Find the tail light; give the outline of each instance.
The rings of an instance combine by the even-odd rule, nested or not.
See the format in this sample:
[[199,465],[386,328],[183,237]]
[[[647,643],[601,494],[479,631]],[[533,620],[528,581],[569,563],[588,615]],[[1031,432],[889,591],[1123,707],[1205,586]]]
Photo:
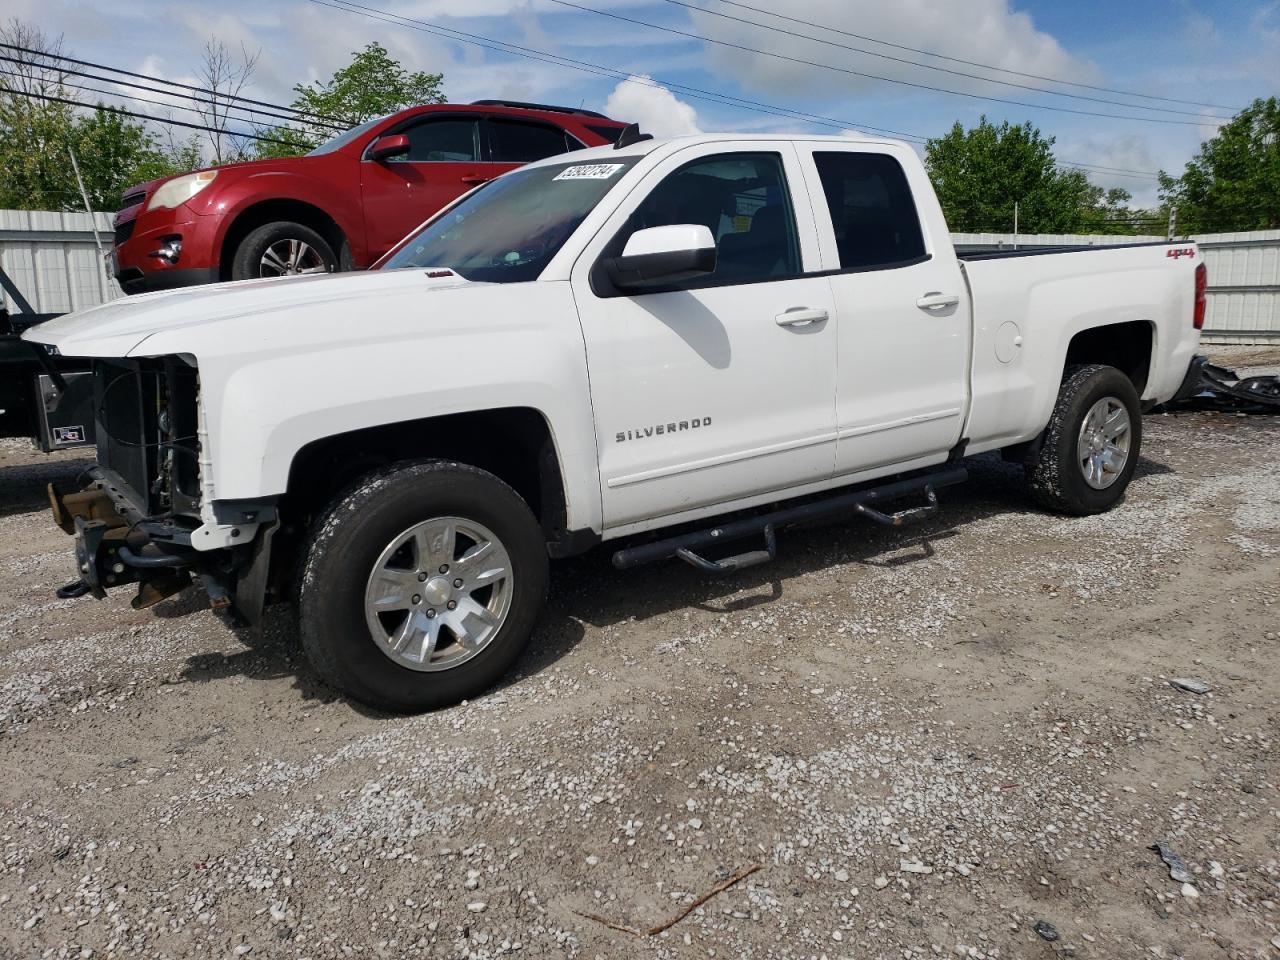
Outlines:
[[1202,330],[1205,321],[1207,302],[1207,267],[1203,262],[1197,265],[1195,272],[1195,291],[1193,321],[1193,325],[1196,330]]

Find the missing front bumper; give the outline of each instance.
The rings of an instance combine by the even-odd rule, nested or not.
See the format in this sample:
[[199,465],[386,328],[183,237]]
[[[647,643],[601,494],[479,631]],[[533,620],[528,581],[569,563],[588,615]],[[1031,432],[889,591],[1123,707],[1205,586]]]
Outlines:
[[102,482],[98,481],[82,491],[65,492],[50,483],[48,491],[53,520],[58,527],[75,538],[74,553],[77,579],[56,591],[63,599],[89,594],[103,600],[109,589],[137,583],[139,590],[131,604],[137,609],[148,607],[180,591],[190,584],[191,558],[149,549],[150,538],[122,513]]

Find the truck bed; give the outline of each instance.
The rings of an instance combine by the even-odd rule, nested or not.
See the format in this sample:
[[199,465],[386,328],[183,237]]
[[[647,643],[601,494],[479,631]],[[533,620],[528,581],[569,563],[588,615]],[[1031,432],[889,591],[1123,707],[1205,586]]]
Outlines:
[[[959,255],[972,300],[973,328],[970,413],[965,432],[975,441],[970,452],[1013,445],[1037,434],[1047,421],[1055,399],[1065,359],[1070,367],[1077,336],[1086,338],[1091,362],[1105,362],[1112,345],[1118,360],[1111,361],[1132,376],[1143,399],[1151,403],[1170,399],[1180,386],[1199,340],[1193,325],[1196,269],[1201,260],[1193,241],[980,252]],[[1118,358],[1147,357],[1131,371]]]
[[970,262],[986,260],[1009,259],[1070,253],[1093,252],[1144,247],[1164,247],[1179,241],[1146,241],[1116,244],[1061,245],[1057,246],[1035,247],[1007,250],[977,250],[965,251],[963,247],[957,247],[956,254],[961,261]]

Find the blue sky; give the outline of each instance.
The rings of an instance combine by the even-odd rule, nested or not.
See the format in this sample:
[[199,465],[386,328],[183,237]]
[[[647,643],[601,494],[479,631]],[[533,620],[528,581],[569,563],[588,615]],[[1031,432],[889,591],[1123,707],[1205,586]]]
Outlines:
[[[583,105],[634,121],[658,134],[722,130],[838,132],[842,128],[881,128],[924,137],[942,133],[956,120],[972,125],[984,113],[991,119],[1030,120],[1057,139],[1061,159],[1132,171],[1179,170],[1228,111],[1169,100],[1195,101],[1235,108],[1280,91],[1280,0],[1129,0],[946,0],[624,0],[571,0],[584,11],[552,0],[353,0],[378,16],[333,9],[316,0],[223,0],[218,5],[117,0],[110,4],[57,0],[9,0],[9,13],[64,37],[65,50],[75,56],[193,83],[204,42],[212,36],[263,54],[247,95],[287,104],[292,83],[326,77],[366,43],[377,39],[408,66],[445,73],[445,92],[455,101],[497,97]],[[523,58],[432,34],[423,27],[460,31],[599,66],[594,72]],[[1096,182],[1131,189],[1138,203],[1155,201],[1153,178],[1093,170]],[[1124,103],[1097,103],[941,72],[929,66]],[[1022,73],[1170,99],[1146,99],[1032,79]],[[910,83],[1025,103],[1014,105],[912,87]],[[977,67],[907,51],[891,43],[984,65]],[[773,11],[824,26],[819,30],[756,11]],[[608,18],[593,9],[664,27],[667,31]],[[1054,107],[1124,116],[1118,120],[1050,109]],[[734,99],[719,102],[695,94],[695,89]],[[824,68],[787,61],[786,57],[829,65]],[[697,34],[716,42],[680,36],[670,31]],[[827,125],[794,114],[827,118]],[[820,37],[825,44],[784,31]]]

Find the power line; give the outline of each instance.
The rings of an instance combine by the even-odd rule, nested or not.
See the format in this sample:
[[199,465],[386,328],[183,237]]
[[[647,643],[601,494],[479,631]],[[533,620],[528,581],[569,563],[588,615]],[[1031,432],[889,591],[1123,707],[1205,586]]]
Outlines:
[[[197,114],[204,115],[200,108],[183,104],[174,104],[130,94],[124,94],[89,86],[64,81],[59,84],[59,88],[67,88],[110,97],[116,97],[132,102],[150,104]],[[252,117],[232,116],[228,114],[226,119],[244,122],[257,123]],[[87,109],[94,109],[98,106],[109,106],[108,104],[74,101]],[[147,114],[137,114],[147,119],[165,123],[166,118]],[[23,75],[13,71],[0,69],[0,75],[17,76]],[[0,88],[5,92],[17,95],[28,95],[20,91]],[[217,128],[209,127],[210,132],[218,132]],[[223,131],[228,136],[237,136],[239,135]]]
[[[169,85],[209,96],[216,96],[224,100],[233,100],[257,106],[288,111],[308,120],[321,120],[343,125],[340,129],[347,129],[355,125],[345,119],[222,92],[206,88],[151,76],[106,65],[78,59],[58,54],[52,54],[17,45],[0,42],[0,47],[48,59],[111,72],[138,79]],[[35,68],[57,72],[72,72],[58,65],[37,64],[19,60]]]
[[9,90],[8,94],[84,108],[105,111],[144,120],[201,131],[217,133],[230,137],[255,141],[281,144],[286,146],[295,147],[295,143],[261,134],[222,130],[211,126],[167,118],[162,118],[103,104],[90,105],[75,100],[32,92]]
[[717,0],[721,3],[774,17],[783,20],[906,51],[961,64],[1042,81],[1131,97],[1237,112],[1243,108],[1154,95],[1106,87],[1019,71],[955,57],[859,34],[829,25],[781,14],[736,0]]
[[[995,78],[926,63],[847,44],[715,11],[685,0],[664,0],[669,4],[739,23],[806,40],[907,65],[936,71],[956,76],[1055,96],[1132,108],[1189,116],[1204,117],[1203,112],[1129,103],[1118,100],[1054,90],[1029,84]],[[1211,117],[1207,119],[1231,119],[1228,117]]]
[[[212,106],[207,98],[194,94],[155,89],[146,85],[81,71],[59,68],[57,73],[120,86],[124,86],[167,97],[187,100]],[[158,105],[191,112],[204,113],[200,108],[178,103],[150,99],[132,94],[99,89],[59,80],[57,85],[130,100]],[[235,110],[248,116],[234,118],[254,123],[262,122],[257,118],[264,117],[297,123],[298,117],[250,107],[221,103],[216,105],[228,111]],[[23,64],[29,63],[0,53],[0,61]],[[0,74],[18,77],[27,77],[19,71],[0,70]],[[340,133],[344,128],[326,124],[316,124]]]
[[[919,144],[926,144],[928,137],[795,110],[777,105],[721,93],[662,78],[646,78],[613,68],[446,27],[364,6],[349,0],[307,0],[314,4],[357,15],[395,26],[402,26],[497,52],[606,77],[672,89],[691,99],[724,105],[747,107],[766,114],[808,122],[836,129],[865,130],[898,138]],[[1155,179],[1155,172],[1134,170],[1124,171],[1118,169],[1105,171],[1136,179]],[[1062,163],[1066,166],[1090,169],[1092,165],[1079,163]]]
[[362,16],[396,26],[402,26],[497,52],[573,69],[596,75],[676,90],[691,98],[726,105],[748,106],[772,115],[811,122],[838,129],[854,128],[883,134],[923,144],[927,138],[890,129],[836,119],[708,90],[665,79],[644,78],[625,71],[443,26],[361,5],[350,0],[307,0],[314,4]]
[[1200,126],[1201,122],[1105,113],[1058,106],[1047,105],[968,93],[928,84],[896,79],[802,58],[789,56],[754,47],[648,22],[608,11],[599,10],[566,0],[549,0],[558,5],[704,42],[793,63],[912,88],[967,98],[1040,110],[1048,110],[1092,117],[1173,125]]
[[1123,174],[1136,174],[1154,178],[1159,176],[1158,173],[1150,171],[1135,171],[1130,169],[1096,164],[1079,163],[1067,161],[1061,161],[1068,165],[1084,167],[1104,172]]

